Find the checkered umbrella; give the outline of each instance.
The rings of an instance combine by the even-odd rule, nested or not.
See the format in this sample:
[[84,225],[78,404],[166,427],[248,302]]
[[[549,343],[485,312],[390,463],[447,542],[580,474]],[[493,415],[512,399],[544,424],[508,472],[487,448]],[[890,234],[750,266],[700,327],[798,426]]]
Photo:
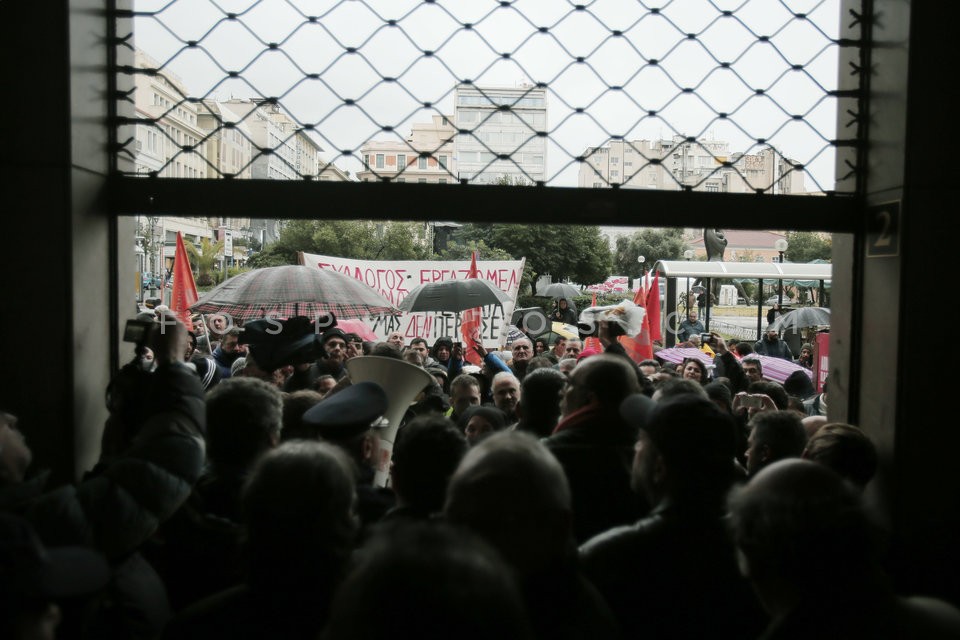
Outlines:
[[286,265],[251,270],[228,279],[204,295],[189,309],[194,312],[229,314],[233,319],[243,321],[270,316],[284,318],[301,315],[310,317],[331,312],[338,317],[353,318],[386,314],[396,315],[400,312],[389,301],[363,282],[335,271],[300,265]]

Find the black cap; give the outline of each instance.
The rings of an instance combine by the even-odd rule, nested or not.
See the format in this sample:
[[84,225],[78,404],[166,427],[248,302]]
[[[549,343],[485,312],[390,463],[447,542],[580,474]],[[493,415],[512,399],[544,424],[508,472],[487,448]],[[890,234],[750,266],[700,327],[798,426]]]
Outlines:
[[323,344],[332,337],[339,337],[346,342],[346,333],[341,329],[337,327],[331,327],[322,334],[320,342]]
[[321,437],[330,440],[348,440],[365,432],[370,428],[375,427],[388,408],[388,399],[386,393],[380,385],[373,382],[366,381],[351,384],[334,393],[312,407],[303,414],[302,421],[306,424],[314,426]]
[[111,573],[107,560],[98,552],[82,547],[45,548],[28,522],[20,517],[0,512],[0,575],[4,576],[0,583],[0,598],[9,595],[56,599],[89,594],[101,590],[110,581]]

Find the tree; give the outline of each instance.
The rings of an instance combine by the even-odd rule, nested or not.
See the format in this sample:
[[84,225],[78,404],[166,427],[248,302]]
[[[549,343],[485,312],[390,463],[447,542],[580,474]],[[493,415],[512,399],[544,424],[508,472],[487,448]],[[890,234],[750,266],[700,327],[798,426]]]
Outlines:
[[297,252],[304,252],[371,260],[411,260],[429,258],[432,250],[426,244],[426,229],[422,223],[383,221],[355,220],[324,221],[296,220],[284,225],[277,240],[264,251],[252,257],[248,263],[253,267],[263,267],[297,263]]
[[209,238],[202,238],[200,250],[193,244],[188,242],[184,243],[185,247],[190,258],[192,267],[198,272],[196,283],[199,286],[208,286],[214,284],[213,270],[217,263],[218,259],[224,248],[224,241],[222,240],[212,243]]
[[536,293],[533,289],[541,276],[550,274],[555,282],[568,279],[575,282],[587,284],[603,281],[610,273],[611,261],[610,250],[606,240],[600,233],[599,227],[583,225],[523,225],[494,223],[496,224],[466,224],[453,235],[457,243],[486,242],[490,247],[507,252],[514,259],[525,258],[530,282],[531,293]]
[[659,260],[681,260],[686,246],[683,236],[683,228],[668,228],[664,229],[646,228],[629,235],[617,238],[613,261],[614,271],[619,274],[639,274],[640,266],[637,261],[639,256],[645,256],[644,268],[649,269]]
[[832,235],[813,232],[787,232],[786,237],[788,247],[784,257],[786,261],[798,263],[806,263],[818,260],[831,261],[832,247]]

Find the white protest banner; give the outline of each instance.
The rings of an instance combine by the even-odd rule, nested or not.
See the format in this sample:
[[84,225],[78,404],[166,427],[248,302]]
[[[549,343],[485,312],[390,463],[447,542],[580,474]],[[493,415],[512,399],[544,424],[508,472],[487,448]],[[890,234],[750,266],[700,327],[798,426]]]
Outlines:
[[[395,305],[399,304],[411,290],[422,284],[465,278],[470,267],[470,261],[441,261],[437,260],[383,261],[359,260],[299,252],[300,264],[333,270],[349,275],[373,288]],[[504,261],[477,261],[479,277],[489,281],[507,293],[512,299],[501,308],[495,305],[484,307],[481,334],[485,348],[501,347],[506,337],[524,267],[524,259]],[[460,342],[459,314],[450,312],[415,312],[392,316],[373,316],[362,318],[382,341],[393,331],[400,331],[408,344],[413,337],[422,337],[432,344],[440,337],[446,336]]]

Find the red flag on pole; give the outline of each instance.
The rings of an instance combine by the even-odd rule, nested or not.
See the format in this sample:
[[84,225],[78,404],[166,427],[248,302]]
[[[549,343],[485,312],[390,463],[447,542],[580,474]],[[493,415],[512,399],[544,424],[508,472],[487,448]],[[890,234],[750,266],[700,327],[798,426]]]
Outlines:
[[[639,362],[645,359],[653,358],[653,351],[649,321],[649,313],[645,312],[640,333],[634,336],[621,336],[618,340],[632,360]],[[634,303],[640,306],[644,303],[644,299],[647,295],[642,286],[635,292]]]
[[[599,353],[603,353],[603,348],[599,338],[595,336],[590,336],[584,341],[583,348],[584,350],[589,349],[593,349]],[[596,292],[593,292],[591,306],[597,307]]]
[[[474,348],[474,344],[480,340],[480,331],[482,319],[482,310],[479,306],[464,311],[461,318],[460,330],[463,341],[463,347],[464,359],[474,365],[482,365],[482,359]],[[478,271],[476,261],[476,252],[474,251],[471,258],[471,265],[466,278],[478,278]]]
[[192,324],[189,307],[198,301],[198,295],[192,271],[181,233],[177,231],[177,241],[173,269],[173,284],[170,303],[170,309],[175,312],[188,328],[192,330]]
[[647,311],[646,316],[649,320],[650,334],[651,340],[662,340],[661,319],[661,312],[659,288],[659,273],[657,270],[654,274],[654,278],[652,286],[648,288],[646,296],[645,306]]

